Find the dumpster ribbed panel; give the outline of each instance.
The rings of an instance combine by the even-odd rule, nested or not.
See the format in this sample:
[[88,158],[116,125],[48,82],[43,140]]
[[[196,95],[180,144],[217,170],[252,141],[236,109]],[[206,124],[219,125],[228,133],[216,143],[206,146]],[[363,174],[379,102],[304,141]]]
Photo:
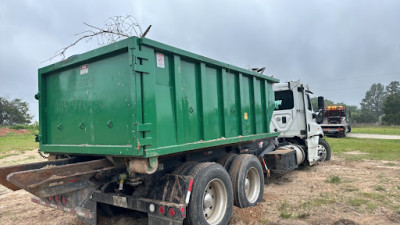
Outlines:
[[117,43],[100,48],[39,70],[40,112],[40,150],[47,152],[134,156],[141,157],[151,157],[215,146],[255,140],[277,135],[269,131],[269,123],[274,109],[272,84],[278,80],[166,45],[147,39],[133,37]]

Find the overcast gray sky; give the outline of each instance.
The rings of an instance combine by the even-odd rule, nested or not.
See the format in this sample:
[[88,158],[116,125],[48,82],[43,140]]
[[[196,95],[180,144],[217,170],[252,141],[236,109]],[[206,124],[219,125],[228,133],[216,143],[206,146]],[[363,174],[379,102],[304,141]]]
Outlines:
[[[392,0],[370,0],[358,1],[338,0],[292,1],[288,0],[262,1],[251,0],[243,1],[182,1],[101,1],[87,0],[83,1],[25,0],[2,0],[0,4],[0,97],[5,95],[11,98],[22,98],[30,103],[32,113],[37,121],[38,107],[34,95],[37,91],[37,69],[51,63],[42,63],[60,49],[71,43],[76,39],[74,35],[87,29],[82,22],[102,26],[107,18],[117,15],[134,15],[145,30],[148,25],[154,25],[146,37],[180,48],[241,67],[267,67],[266,74],[271,75],[283,81],[300,80],[309,85],[316,95],[322,95],[336,102],[342,101],[348,104],[359,105],[365,93],[373,83],[381,82],[385,85],[394,80],[400,80],[400,1]],[[82,53],[97,46],[97,41],[89,43],[83,42],[67,52],[67,56]]]

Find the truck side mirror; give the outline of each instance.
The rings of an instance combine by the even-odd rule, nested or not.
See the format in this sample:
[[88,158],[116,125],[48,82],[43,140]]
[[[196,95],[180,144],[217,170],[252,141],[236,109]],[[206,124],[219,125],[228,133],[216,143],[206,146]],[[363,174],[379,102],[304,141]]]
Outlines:
[[324,97],[320,96],[318,98],[318,110],[324,110],[325,106],[324,108]]
[[324,120],[324,110],[319,110],[318,114],[316,116],[316,120],[317,124],[322,124]]

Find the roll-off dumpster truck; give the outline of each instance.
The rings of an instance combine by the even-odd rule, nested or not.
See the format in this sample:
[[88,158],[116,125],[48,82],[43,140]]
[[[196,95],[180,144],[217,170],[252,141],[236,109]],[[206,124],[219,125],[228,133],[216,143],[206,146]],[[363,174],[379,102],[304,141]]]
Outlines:
[[32,201],[42,205],[63,210],[93,224],[97,224],[97,214],[101,212],[110,215],[122,208],[148,213],[148,224],[227,224],[231,218],[233,205],[244,208],[255,205],[262,200],[264,185],[264,175],[271,172],[285,173],[296,168],[301,164],[313,164],[330,158],[330,149],[317,122],[318,116],[312,112],[308,88],[297,82],[279,84],[277,79],[201,56],[148,39],[132,37],[39,69],[39,91],[35,96],[39,103],[39,134],[36,138],[40,153],[50,154],[47,161],[0,168],[0,183],[12,190],[23,189],[33,194]]

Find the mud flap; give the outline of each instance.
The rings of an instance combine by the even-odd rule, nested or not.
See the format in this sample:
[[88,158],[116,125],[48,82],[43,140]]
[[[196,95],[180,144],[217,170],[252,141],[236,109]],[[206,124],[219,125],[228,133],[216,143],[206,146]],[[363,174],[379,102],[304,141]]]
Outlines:
[[77,216],[81,220],[85,221],[93,225],[97,225],[97,202],[92,200],[92,196],[95,190],[89,187],[88,189],[84,189],[76,191],[71,192],[63,195],[58,195],[45,198],[41,198],[34,196],[31,199],[32,202],[45,206],[63,211]]
[[92,217],[88,217],[84,215],[81,215],[77,214],[79,219],[80,219],[87,222],[92,225],[97,225],[97,218],[98,220],[97,213],[97,202],[90,200],[88,201],[87,201],[84,207],[84,208],[89,210],[92,214],[93,215]]
[[192,179],[193,181],[193,177],[189,176],[184,176],[171,174],[167,174],[162,180],[162,183],[165,185],[160,185],[162,188],[159,192],[157,196],[157,200],[181,204],[185,204],[186,202],[186,196],[191,193],[188,190]]

